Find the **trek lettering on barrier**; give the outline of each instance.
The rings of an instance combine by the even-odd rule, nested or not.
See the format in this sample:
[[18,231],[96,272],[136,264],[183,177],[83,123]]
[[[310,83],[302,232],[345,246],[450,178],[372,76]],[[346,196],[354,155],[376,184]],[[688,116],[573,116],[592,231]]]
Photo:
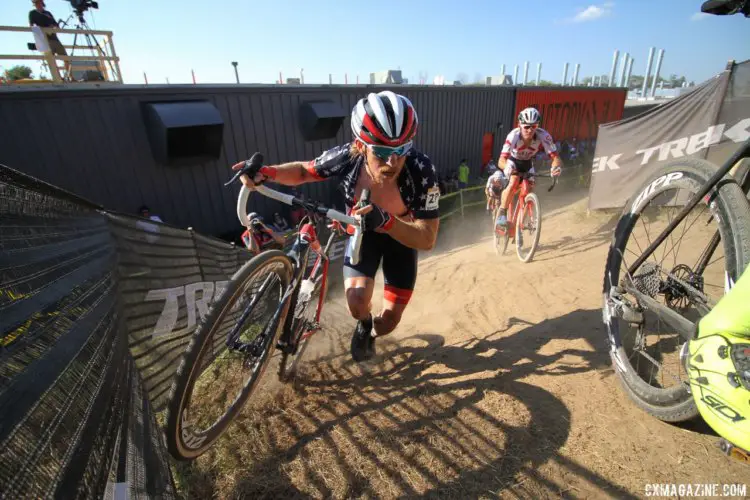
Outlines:
[[[740,143],[750,138],[750,118],[745,118],[727,128],[727,124],[711,125],[705,130],[701,132],[637,150],[634,154],[640,157],[639,165],[645,165],[653,161],[664,161],[692,155],[721,142],[723,137],[735,143]],[[607,170],[617,170],[621,166],[616,162],[625,153],[619,153],[612,155],[593,158],[592,173],[598,173]]]
[[181,307],[186,308],[187,312],[187,326],[179,332],[192,330],[200,319],[206,316],[210,303],[214,298],[219,296],[227,285],[228,280],[212,282],[195,282],[183,286],[161,289],[150,290],[144,298],[144,302],[159,301],[165,301],[160,315],[150,335],[154,338],[174,333]]
[[[163,306],[159,317],[151,332],[152,338],[179,333],[186,333],[195,328],[199,321],[207,315],[211,302],[219,297],[228,284],[228,280],[211,282],[207,281],[196,282],[176,287],[149,290],[144,298],[144,302],[163,301]],[[343,258],[347,239],[343,239],[332,244],[329,254],[330,261],[337,261]],[[187,322],[185,327],[176,330],[181,311],[186,311]],[[311,252],[308,261],[308,267],[314,265],[317,255]]]

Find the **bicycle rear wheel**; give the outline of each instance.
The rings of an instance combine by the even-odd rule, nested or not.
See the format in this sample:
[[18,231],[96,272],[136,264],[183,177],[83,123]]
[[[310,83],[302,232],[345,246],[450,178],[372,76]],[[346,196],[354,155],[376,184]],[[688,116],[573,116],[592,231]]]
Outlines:
[[[287,382],[292,380],[296,374],[301,359],[308,346],[311,337],[320,327],[317,313],[326,297],[329,283],[327,273],[317,272],[315,276],[309,276],[299,284],[293,296],[289,309],[291,313],[287,315],[285,326],[285,334],[294,352],[282,352],[279,367],[279,380]],[[300,289],[304,281],[309,281],[313,282],[312,291],[309,295],[301,296]]]
[[491,226],[493,235],[492,244],[494,250],[498,255],[500,254],[501,236],[497,229],[495,220],[496,221],[498,214],[499,207],[496,206],[492,211],[491,217],[492,219]]
[[625,290],[628,286],[696,324],[723,295],[726,283],[736,281],[750,261],[750,206],[736,183],[725,177],[681,222],[647,260],[629,275],[629,267],[660,232],[664,230],[694,194],[700,190],[716,170],[715,166],[703,160],[684,159],[660,171],[643,184],[626,206],[617,225],[607,260],[603,286],[603,318],[608,331],[612,364],[625,392],[642,409],[661,420],[673,422],[688,420],[699,415],[688,386],[689,377],[683,363],[687,345],[677,331],[665,323],[632,292]]
[[534,193],[530,193],[526,197],[516,228],[516,246],[518,258],[525,263],[529,262],[533,258],[539,243],[541,228],[541,211],[538,198]]
[[208,450],[225,431],[257,386],[268,363],[288,308],[282,306],[283,295],[291,280],[292,266],[288,257],[279,250],[269,250],[261,253],[249,261],[236,272],[217,301],[212,304],[207,314],[193,335],[191,342],[182,358],[171,389],[166,418],[166,441],[169,452],[177,460],[193,460]]

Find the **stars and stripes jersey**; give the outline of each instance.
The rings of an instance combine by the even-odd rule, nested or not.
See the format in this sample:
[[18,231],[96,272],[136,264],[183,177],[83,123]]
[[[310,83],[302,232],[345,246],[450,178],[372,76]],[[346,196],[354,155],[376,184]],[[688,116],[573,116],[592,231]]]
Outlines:
[[[440,192],[438,187],[436,170],[429,157],[412,148],[407,154],[405,164],[397,180],[397,184],[402,200],[415,219],[433,219],[439,217],[439,204]],[[347,208],[351,210],[356,203],[355,196],[355,190],[359,176],[363,169],[366,161],[364,156],[352,156],[350,152],[351,148],[351,142],[330,149],[308,163],[307,170],[318,179],[324,179],[332,177],[342,177],[341,187],[343,188]]]
[[502,149],[501,157],[506,159],[510,157],[519,160],[532,160],[540,151],[544,150],[553,160],[557,155],[557,149],[551,135],[545,130],[541,128],[537,128],[531,142],[528,146],[524,144],[520,128],[514,128],[508,135]]

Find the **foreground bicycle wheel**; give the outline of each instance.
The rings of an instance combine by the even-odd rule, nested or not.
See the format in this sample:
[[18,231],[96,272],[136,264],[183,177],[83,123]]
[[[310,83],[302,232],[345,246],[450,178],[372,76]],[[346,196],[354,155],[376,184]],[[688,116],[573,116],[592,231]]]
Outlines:
[[208,450],[224,432],[238,413],[261,379],[275,345],[286,311],[279,308],[283,294],[290,282],[292,270],[288,257],[278,250],[268,250],[256,256],[237,271],[218,300],[212,304],[207,315],[197,329],[182,359],[172,386],[167,411],[166,439],[169,452],[176,460],[192,460]]
[[525,200],[516,229],[516,246],[518,258],[525,263],[529,262],[533,258],[539,243],[541,228],[541,211],[538,198],[533,192],[526,196]]
[[686,344],[683,338],[631,292],[625,290],[625,278],[643,297],[647,296],[694,323],[707,313],[724,293],[726,282],[736,281],[750,260],[750,207],[739,187],[727,178],[714,188],[681,222],[643,263],[629,277],[628,268],[667,226],[692,196],[698,192],[716,170],[715,166],[702,160],[685,159],[660,171],[642,186],[628,203],[617,225],[607,260],[603,290],[604,294],[603,317],[608,329],[612,362],[619,379],[629,397],[646,412],[664,421],[677,422],[694,418],[698,413],[689,390],[688,377],[682,359],[686,354]]

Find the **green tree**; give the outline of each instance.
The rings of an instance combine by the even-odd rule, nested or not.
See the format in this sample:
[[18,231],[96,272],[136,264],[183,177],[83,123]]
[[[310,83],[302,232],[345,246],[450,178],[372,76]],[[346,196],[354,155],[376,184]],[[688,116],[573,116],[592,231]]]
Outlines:
[[631,75],[628,84],[628,89],[632,90],[641,89],[643,85],[644,77],[643,75]]
[[21,65],[16,65],[5,71],[5,78],[11,81],[14,81],[24,79],[28,79],[32,78],[32,70],[30,67]]
[[537,85],[540,86],[552,86],[556,85],[556,84],[550,81],[542,79]]
[[671,74],[669,78],[665,83],[668,83],[672,88],[676,88],[681,87],[686,80],[687,79],[683,76],[678,77],[676,74]]

